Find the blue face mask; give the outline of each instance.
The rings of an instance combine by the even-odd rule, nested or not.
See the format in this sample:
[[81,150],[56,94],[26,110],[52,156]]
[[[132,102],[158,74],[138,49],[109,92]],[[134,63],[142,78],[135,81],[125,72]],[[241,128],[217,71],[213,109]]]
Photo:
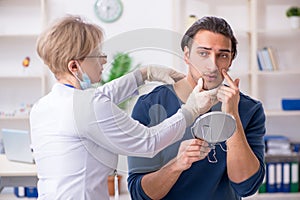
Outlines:
[[91,88],[91,81],[87,74],[85,73],[82,74],[82,79],[83,79],[82,81],[77,78],[79,81],[79,83],[81,87],[81,89],[85,90],[86,89]]
[[78,80],[82,90],[83,90],[90,88],[96,88],[100,86],[101,84],[101,82],[93,83],[91,83],[91,81],[88,75],[86,74],[88,73],[83,72],[83,71],[79,65],[79,70],[81,71],[82,75],[82,80],[81,80],[76,76],[78,75],[74,75],[77,80]]
[[81,89],[84,90],[90,88],[91,88],[91,81],[88,75],[84,72],[83,71],[79,65],[77,62],[77,66],[78,65],[80,71],[82,74],[82,80],[79,79],[77,75],[78,75],[77,73],[72,75],[76,76],[75,77],[79,82]]

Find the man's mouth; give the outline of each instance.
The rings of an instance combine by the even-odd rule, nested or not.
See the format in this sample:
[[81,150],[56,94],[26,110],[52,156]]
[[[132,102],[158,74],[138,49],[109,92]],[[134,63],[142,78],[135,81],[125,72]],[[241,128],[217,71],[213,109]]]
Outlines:
[[204,76],[210,81],[216,80],[217,78],[217,74],[213,73],[215,74],[205,73],[204,72]]

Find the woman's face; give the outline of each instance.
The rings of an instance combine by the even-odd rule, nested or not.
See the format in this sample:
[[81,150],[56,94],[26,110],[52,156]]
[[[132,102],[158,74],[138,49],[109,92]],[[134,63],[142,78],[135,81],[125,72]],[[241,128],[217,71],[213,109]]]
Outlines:
[[81,63],[82,70],[88,75],[91,81],[91,83],[96,83],[101,81],[102,73],[103,69],[103,65],[107,62],[107,56],[100,52],[94,53],[85,57],[85,58]]
[[218,86],[223,82],[224,78],[221,72],[222,69],[228,70],[231,64],[232,59],[231,44],[231,40],[223,35],[205,30],[201,30],[196,33],[190,49],[186,47],[184,52],[185,60],[189,67],[189,71],[188,76],[191,76],[197,85],[197,83],[199,78],[203,77],[204,85],[204,89],[210,89],[214,88]]

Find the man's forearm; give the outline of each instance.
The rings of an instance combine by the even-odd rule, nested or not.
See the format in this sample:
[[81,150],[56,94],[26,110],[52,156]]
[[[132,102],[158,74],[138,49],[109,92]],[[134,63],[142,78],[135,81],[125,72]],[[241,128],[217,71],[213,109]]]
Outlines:
[[227,154],[227,165],[228,175],[231,181],[238,183],[243,181],[247,179],[257,172],[259,168],[259,161],[258,159],[253,152],[248,143],[241,123],[238,117],[237,120],[237,130],[233,136],[227,142],[228,151]]
[[146,175],[142,178],[141,184],[144,191],[151,199],[160,199],[164,197],[170,190],[176,182],[182,172],[182,171],[176,169],[175,163],[175,159],[174,159],[164,166],[164,167],[157,171]]

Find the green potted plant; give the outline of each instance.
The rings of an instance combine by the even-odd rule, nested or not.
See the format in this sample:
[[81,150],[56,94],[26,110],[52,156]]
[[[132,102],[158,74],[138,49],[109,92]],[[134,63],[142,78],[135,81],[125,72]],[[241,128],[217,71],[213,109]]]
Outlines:
[[[135,65],[137,66],[132,67],[132,59],[129,55],[128,53],[119,52],[114,55],[113,60],[111,66],[111,68],[109,72],[108,77],[106,80],[102,80],[102,84],[104,84],[122,76],[126,74],[130,71],[140,66],[140,64]],[[122,109],[126,109],[127,103],[126,101],[119,104],[119,107]]]
[[115,55],[114,54],[112,65],[111,63],[111,68],[108,77],[108,79],[102,81],[103,84],[109,82],[126,74],[131,70],[132,60],[132,58],[126,53],[122,53],[120,52]]
[[295,6],[293,6],[289,8],[286,12],[286,16],[289,18],[291,26],[294,29],[296,29],[300,27],[300,8]]

